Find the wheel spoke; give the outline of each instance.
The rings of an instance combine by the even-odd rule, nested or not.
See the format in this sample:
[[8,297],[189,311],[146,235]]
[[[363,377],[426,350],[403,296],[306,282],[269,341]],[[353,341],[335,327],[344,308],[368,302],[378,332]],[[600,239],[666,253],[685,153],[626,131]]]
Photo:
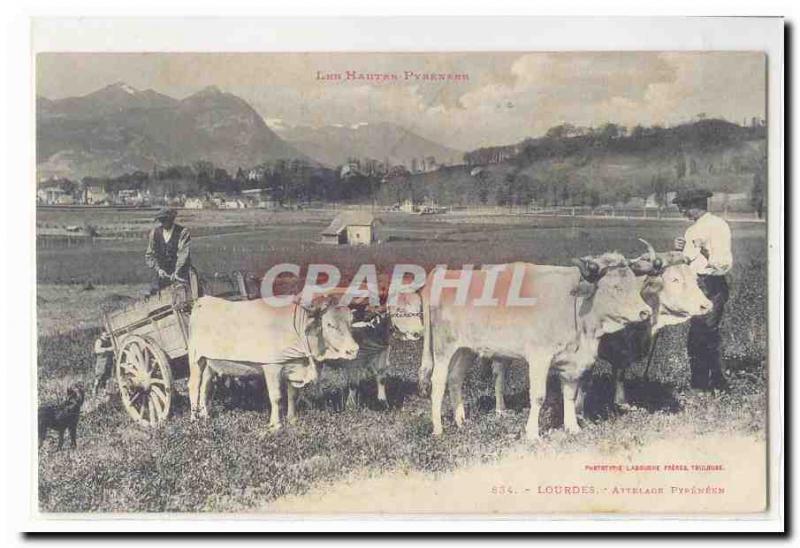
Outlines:
[[165,405],[166,403],[163,394],[159,393],[157,388],[151,386],[150,397],[150,401],[152,402],[156,415],[156,419],[160,421],[166,415],[165,410]]
[[131,353],[133,357],[133,362],[138,370],[143,372],[145,371],[144,360],[141,349],[137,343],[132,343],[130,349],[131,347]]
[[[148,401],[146,397],[140,397],[139,399],[140,405],[138,411],[139,416],[143,419],[145,418],[145,412],[147,408],[147,403]],[[144,394],[141,390],[139,393],[140,395],[144,396]]]
[[141,399],[141,395],[142,397],[144,393],[141,389],[135,391],[133,395],[131,396],[130,401],[131,404],[134,404],[137,399]]
[[119,365],[122,370],[127,376],[132,377],[136,376],[136,367],[132,364],[121,360]]
[[163,388],[156,385],[151,385],[150,389],[151,395],[154,395],[161,407],[165,408],[167,404],[167,397],[166,393]]
[[143,404],[137,407],[136,402],[137,398],[143,402],[140,397],[142,392],[136,391],[128,398],[126,407],[129,412],[134,418],[138,420],[143,418],[144,409],[143,408]]
[[143,357],[144,371],[150,376],[152,376],[154,369],[154,362],[156,362],[156,359],[153,353],[147,345],[143,349]]
[[147,402],[148,404],[148,419],[151,425],[155,425],[158,421],[158,416],[157,418],[155,404],[153,398],[148,398]]

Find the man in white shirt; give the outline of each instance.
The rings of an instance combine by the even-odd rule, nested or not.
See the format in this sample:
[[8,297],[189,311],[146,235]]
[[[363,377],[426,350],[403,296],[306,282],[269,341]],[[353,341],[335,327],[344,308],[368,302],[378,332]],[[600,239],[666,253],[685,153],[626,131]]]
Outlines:
[[713,308],[708,314],[691,318],[687,347],[691,370],[691,385],[693,389],[707,390],[724,389],[728,386],[722,372],[720,357],[720,325],[725,305],[729,296],[729,289],[726,277],[732,266],[731,235],[730,227],[726,221],[708,212],[708,198],[713,194],[706,190],[696,189],[680,192],[673,201],[678,207],[682,214],[694,222],[686,231],[684,237],[675,239],[675,249],[682,252],[690,261],[691,268],[698,274],[698,285],[713,304]]

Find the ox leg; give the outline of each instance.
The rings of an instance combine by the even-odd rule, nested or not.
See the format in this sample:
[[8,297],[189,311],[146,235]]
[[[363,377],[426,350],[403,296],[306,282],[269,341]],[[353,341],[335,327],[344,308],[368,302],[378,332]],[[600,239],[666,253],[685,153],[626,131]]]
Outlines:
[[578,425],[576,413],[576,395],[578,383],[578,379],[569,379],[567,380],[562,380],[563,408],[564,410],[564,424],[565,430],[571,433],[576,433],[580,431],[580,426]]
[[270,411],[269,428],[273,431],[278,431],[281,427],[280,411],[281,393],[281,370],[280,366],[263,365],[262,370],[264,375],[267,393],[270,401]]
[[344,373],[348,392],[345,400],[344,407],[349,410],[356,409],[358,406],[358,392],[360,375],[354,366],[349,365],[345,365]]
[[504,397],[505,375],[506,363],[496,358],[492,360],[492,371],[494,378],[494,384],[496,404],[495,410],[497,414],[503,414],[506,410],[506,406]]
[[211,367],[207,364],[205,368],[203,368],[200,385],[198,391],[197,414],[199,418],[208,418],[209,415],[208,410],[208,402],[212,381],[215,375]]
[[287,413],[286,417],[288,424],[294,424],[297,422],[296,409],[296,402],[299,390],[290,383],[287,383]]
[[424,397],[431,393],[432,389],[432,376],[435,369],[435,365],[436,361],[429,347],[430,344],[429,339],[431,337],[425,336],[423,343],[423,350],[420,367],[418,371],[418,391],[419,395]]
[[537,358],[534,356],[528,356],[529,368],[529,390],[530,408],[528,420],[526,426],[526,437],[530,440],[537,440],[539,437],[539,417],[540,411],[545,399],[548,373],[550,360],[545,358]]
[[433,432],[433,436],[439,436],[443,434],[442,417],[442,407],[447,381],[449,370],[454,352],[448,352],[436,357],[431,377],[431,401]]
[[374,371],[377,387],[377,397],[378,401],[384,408],[388,407],[388,401],[386,393],[385,378],[385,374],[388,368],[388,350],[383,350],[377,357],[374,364]]
[[190,404],[190,415],[192,420],[195,420],[198,409],[198,402],[200,394],[200,388],[203,370],[206,365],[206,361],[203,357],[198,359],[190,359],[189,372],[188,388]]
[[587,379],[585,376],[578,380],[575,397],[575,408],[577,415],[577,417],[582,419],[584,417],[585,403],[587,390],[586,387]]
[[617,409],[625,411],[629,408],[627,401],[624,384],[625,382],[626,367],[620,366],[615,364],[613,367],[613,374],[615,382],[614,405]]
[[463,398],[463,385],[469,368],[475,356],[470,352],[459,350],[452,358],[447,382],[450,395],[450,399],[454,412],[454,419],[458,428],[462,427],[466,419],[465,408]]

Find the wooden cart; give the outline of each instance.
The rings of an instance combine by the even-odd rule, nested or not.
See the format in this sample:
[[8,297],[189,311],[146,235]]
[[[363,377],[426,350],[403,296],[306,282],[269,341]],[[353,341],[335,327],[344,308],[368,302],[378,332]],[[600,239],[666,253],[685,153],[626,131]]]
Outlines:
[[156,426],[162,423],[169,417],[174,395],[174,379],[188,374],[189,319],[193,303],[202,294],[209,294],[233,300],[252,298],[254,294],[241,273],[235,272],[232,276],[222,275],[202,282],[193,270],[187,283],[173,285],[117,311],[104,314],[104,327],[111,337],[115,355],[115,372],[121,400],[126,411],[137,423],[147,426]]

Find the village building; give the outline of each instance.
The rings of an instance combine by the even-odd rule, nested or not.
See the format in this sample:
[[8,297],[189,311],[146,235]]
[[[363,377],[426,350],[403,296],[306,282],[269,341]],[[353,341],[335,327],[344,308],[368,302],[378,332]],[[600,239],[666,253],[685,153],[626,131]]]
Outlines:
[[118,192],[115,203],[122,205],[143,205],[146,201],[144,196],[141,191],[133,189],[123,189]]
[[248,203],[249,207],[252,207],[268,209],[273,209],[278,206],[272,196],[272,188],[256,188],[254,189],[248,189],[240,191],[244,200]]
[[71,194],[58,187],[48,187],[37,190],[37,201],[42,204],[49,205],[70,205],[74,203],[74,200]]
[[212,209],[216,208],[216,205],[208,199],[201,197],[190,197],[186,199],[183,207],[187,209]]
[[664,195],[662,203],[660,205],[657,195],[653,193],[648,196],[645,201],[645,207],[650,208],[656,208],[662,206],[670,206],[672,202],[676,195],[672,190]]
[[399,205],[399,210],[406,213],[413,213],[416,211],[416,207],[411,199],[406,199]]
[[223,201],[222,207],[225,209],[243,209],[248,207],[248,204],[244,200],[237,198],[228,198]]
[[741,210],[748,210],[750,207],[750,195],[744,192],[736,193],[715,192],[713,196],[709,198],[708,203],[710,211]]
[[381,220],[374,217],[371,213],[363,211],[352,211],[350,212],[342,212],[333,220],[327,228],[322,231],[322,243],[341,245],[368,245],[378,242],[377,225],[382,224]]
[[89,205],[98,205],[110,203],[111,199],[110,195],[106,191],[105,187],[103,185],[93,184],[85,186],[82,193],[83,203]]

